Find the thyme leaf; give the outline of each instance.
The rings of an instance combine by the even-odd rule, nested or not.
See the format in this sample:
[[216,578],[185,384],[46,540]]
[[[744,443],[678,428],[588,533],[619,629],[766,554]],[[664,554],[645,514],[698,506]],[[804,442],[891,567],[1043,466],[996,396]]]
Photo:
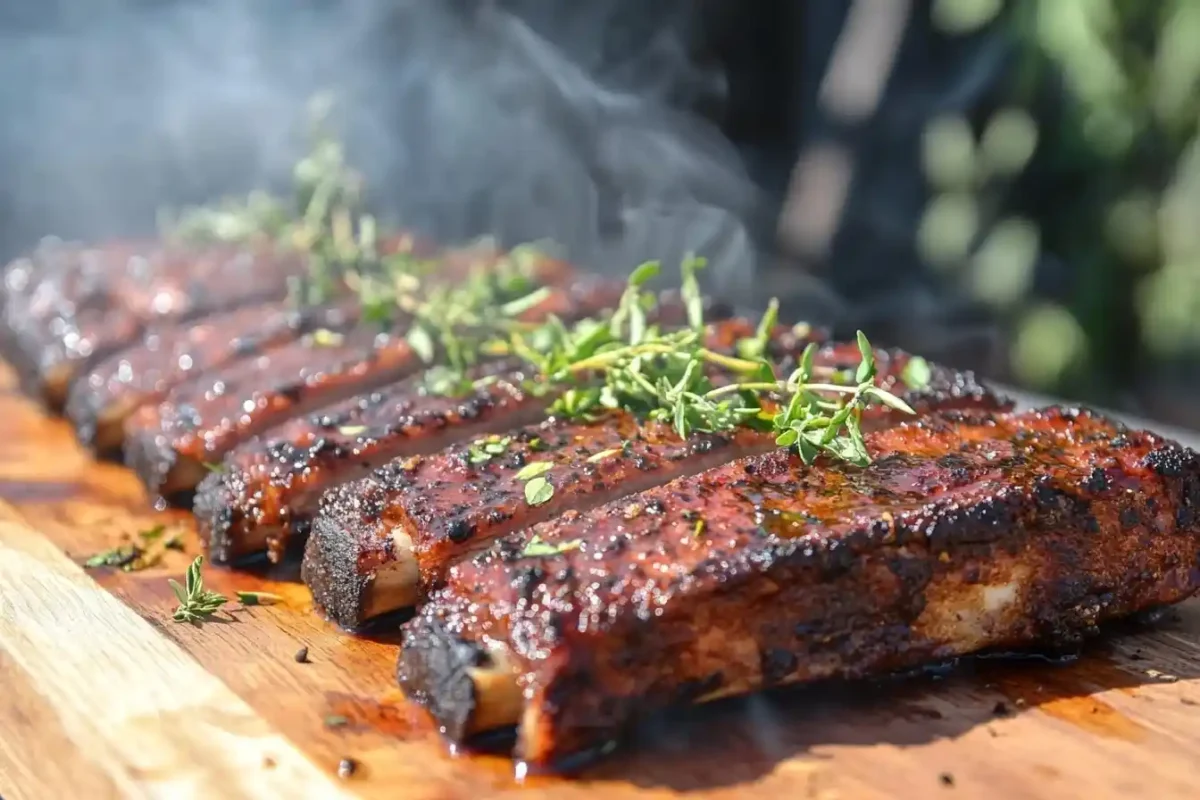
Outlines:
[[910,390],[919,390],[928,386],[932,378],[932,371],[930,365],[924,358],[917,356],[912,356],[901,371],[901,379]]
[[474,441],[468,447],[468,462],[473,465],[486,463],[496,457],[504,454],[508,449],[512,441],[512,436],[491,435]]
[[83,566],[88,569],[105,567],[118,568],[126,572],[142,570],[160,564],[166,549],[182,549],[182,533],[176,531],[167,536],[167,525],[159,524],[137,533],[136,541],[122,544],[95,554],[85,560]]
[[525,500],[531,506],[536,506],[541,505],[549,501],[552,497],[554,493],[554,488],[545,477],[535,477],[526,482],[524,490]]
[[514,476],[516,480],[527,481],[547,473],[552,469],[554,463],[547,461],[535,461],[527,464]]
[[345,334],[322,328],[312,332],[309,336],[312,346],[319,347],[329,348],[341,346],[345,341]]
[[538,535],[534,535],[526,545],[521,554],[524,557],[540,557],[556,555],[581,548],[582,542],[581,538],[558,543],[547,543]]
[[271,605],[282,601],[284,599],[279,595],[267,592],[249,591],[236,591],[236,595],[239,602],[244,606],[250,606]]
[[123,568],[136,562],[142,554],[142,549],[135,544],[126,544],[99,552],[88,558],[84,563],[84,568],[91,568],[110,567]]
[[173,619],[178,622],[186,622],[197,624],[210,617],[227,603],[227,599],[218,593],[209,591],[204,588],[201,567],[204,560],[203,556],[197,556],[187,569],[183,586],[173,579],[168,579],[169,584],[180,604],[174,613]]

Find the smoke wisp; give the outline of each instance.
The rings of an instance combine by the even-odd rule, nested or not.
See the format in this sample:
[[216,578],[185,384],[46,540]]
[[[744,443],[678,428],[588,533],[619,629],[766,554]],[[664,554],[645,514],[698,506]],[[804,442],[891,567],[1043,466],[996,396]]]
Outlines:
[[23,18],[0,19],[0,249],[24,248],[44,234],[93,239],[146,232],[158,206],[200,202],[258,187],[286,190],[292,165],[303,150],[306,101],[323,89],[337,97],[340,130],[384,217],[450,243],[490,234],[506,244],[532,240],[553,240],[566,255],[597,270],[621,272],[650,257],[673,263],[692,250],[710,259],[709,288],[733,296],[751,284],[759,197],[730,144],[689,106],[721,98],[722,77],[699,67],[692,56],[695,3],[598,1],[588,3],[385,0],[352,2],[61,0]]

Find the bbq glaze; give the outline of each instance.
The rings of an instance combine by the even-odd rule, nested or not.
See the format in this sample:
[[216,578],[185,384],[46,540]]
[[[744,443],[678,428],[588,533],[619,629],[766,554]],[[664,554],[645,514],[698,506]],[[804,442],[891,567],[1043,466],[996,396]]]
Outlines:
[[[442,582],[451,564],[508,533],[537,523],[568,509],[580,511],[737,458],[774,448],[774,434],[742,428],[719,434],[696,433],[684,442],[669,425],[639,421],[627,414],[614,413],[589,424],[555,420],[511,431],[503,453],[481,463],[472,462],[473,444],[467,440],[426,458],[412,458],[328,495],[313,525],[302,571],[316,602],[333,620],[350,629],[364,623],[370,611],[381,614],[417,600]],[[904,387],[901,378],[910,356],[900,351],[876,351],[878,373],[877,384],[903,398],[921,415],[935,409],[976,407],[997,409],[1011,406],[979,385],[972,375],[934,366],[929,384],[915,390]],[[555,489],[549,501],[536,507],[526,502],[524,468],[535,461],[551,465],[543,475]],[[855,344],[844,343],[822,346],[813,362],[818,368],[840,370],[857,366],[860,356]],[[901,415],[883,406],[872,406],[864,416],[864,429],[897,424]],[[419,582],[414,596],[409,587],[397,587],[395,570],[412,574],[414,565]],[[385,497],[383,505],[366,513],[356,497],[364,492]]]
[[140,406],[162,401],[172,389],[187,381],[239,360],[250,358],[318,329],[344,331],[357,317],[357,308],[351,305],[297,309],[283,301],[248,307],[207,317],[190,325],[171,325],[152,328],[135,344],[104,359],[72,385],[65,412],[74,425],[80,442],[104,455],[118,455],[124,440],[124,421]]
[[[407,624],[397,675],[407,695],[426,706],[456,743],[474,730],[477,708],[496,708],[495,686],[507,686],[520,707],[507,723],[520,723],[517,756],[543,768],[617,736],[630,720],[653,709],[831,676],[854,677],[905,669],[990,647],[1012,648],[1074,641],[1105,620],[1185,599],[1200,586],[1200,464],[1195,453],[1156,435],[1124,428],[1088,411],[1058,407],[1021,414],[950,412],[866,436],[875,463],[865,469],[827,461],[810,468],[784,450],[741,460],[584,513],[571,512],[512,536],[451,570],[447,585]],[[523,556],[532,535],[546,543],[550,555]],[[632,501],[645,510],[632,516],[625,510]]]
[[[207,473],[202,464],[217,463],[236,445],[291,419],[359,394],[370,392],[414,373],[424,365],[405,339],[408,326],[401,322],[384,332],[372,323],[322,340],[311,335],[260,356],[214,372],[212,377],[179,386],[157,407],[142,407],[127,425],[127,463],[136,469],[151,491],[164,497],[189,496]],[[537,321],[552,313],[568,317],[595,312],[616,302],[623,288],[612,282],[587,280],[568,287],[553,286],[543,299],[520,315],[527,321]],[[564,270],[555,263],[547,279],[562,280]]]
[[[530,395],[521,385],[527,377],[517,361],[499,361],[480,365],[472,378],[493,378],[496,382],[461,397],[443,397],[427,392],[425,379],[419,376],[342,402],[292,421],[259,438],[248,440],[230,452],[220,473],[204,480],[197,493],[196,512],[201,535],[215,560],[226,561],[259,554],[265,549],[275,559],[294,531],[304,531],[323,491],[360,477],[394,457],[433,452],[461,439],[509,429],[541,419],[552,397]],[[623,287],[605,281],[582,281],[573,286],[569,302],[551,312],[568,319],[594,315],[617,303]],[[728,351],[739,338],[754,335],[753,326],[740,319],[710,326],[711,345]],[[685,309],[675,294],[663,294],[651,317],[663,324],[677,324],[685,318]],[[796,333],[781,329],[771,348],[798,353]],[[710,306],[706,313],[719,317],[725,309]]]
[[[293,524],[308,519],[324,490],[363,475],[393,457],[434,451],[461,433],[483,433],[492,428],[525,423],[542,415],[546,399],[528,393],[522,386],[527,376],[514,361],[499,361],[482,366],[472,377],[495,379],[463,396],[447,396],[430,392],[423,374],[354,398],[291,421],[262,437],[251,439],[229,453],[220,472],[205,479],[196,492],[195,516],[212,561],[223,563],[259,553],[272,542],[278,548],[293,530]],[[276,559],[281,553],[276,548],[270,554]]]
[[287,277],[302,273],[304,263],[298,257],[267,247],[208,246],[191,249],[152,243],[135,243],[89,248],[66,245],[52,246],[10,266],[5,276],[6,288],[4,322],[8,339],[6,356],[17,370],[24,388],[56,410],[62,408],[71,379],[82,369],[135,340],[153,323],[183,320],[285,295]]

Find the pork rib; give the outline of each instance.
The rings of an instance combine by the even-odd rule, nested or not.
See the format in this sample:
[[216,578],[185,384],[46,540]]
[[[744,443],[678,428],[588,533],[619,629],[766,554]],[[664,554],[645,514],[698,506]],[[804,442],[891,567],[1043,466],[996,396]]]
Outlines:
[[303,262],[295,256],[268,249],[249,250],[223,246],[189,250],[166,246],[140,248],[130,244],[108,248],[82,249],[63,246],[52,255],[47,254],[12,265],[6,275],[7,290],[3,317],[6,339],[5,356],[16,369],[24,389],[58,412],[65,402],[70,383],[78,373],[119,348],[133,342],[154,322],[186,319],[283,296],[290,276],[302,273]]
[[[377,327],[364,326],[324,341],[309,336],[250,360],[238,362],[207,377],[176,387],[160,405],[143,407],[130,418],[126,430],[126,457],[151,492],[171,500],[187,498],[210,470],[204,466],[217,464],[237,445],[291,419],[354,396],[367,393],[412,374],[423,364],[401,333],[379,333]],[[622,287],[612,283],[584,281],[572,287],[552,289],[543,300],[524,314],[529,319],[539,319],[552,312],[566,317],[597,312],[618,302]]]
[[1185,599],[1200,586],[1200,461],[1194,452],[1149,433],[1130,431],[1086,411],[1056,408],[1020,414],[955,413],[867,435],[874,463],[865,470],[831,462],[808,468],[784,450],[742,460],[643,493],[635,500],[647,511],[630,519],[623,502],[564,516],[511,537],[453,570],[447,584],[406,627],[397,678],[408,696],[430,709],[451,741],[500,725],[518,724],[517,757],[543,768],[612,740],[635,716],[670,704],[698,702],[781,684],[886,673],[993,647],[1013,648],[1073,640],[1108,619]]
[[[483,365],[472,377],[492,380],[461,396],[448,396],[428,391],[426,377],[421,375],[295,419],[264,436],[247,441],[229,453],[219,472],[205,479],[197,490],[195,511],[201,535],[214,562],[225,563],[264,552],[279,559],[293,529],[303,532],[323,492],[361,477],[394,458],[435,452],[453,443],[518,427],[541,419],[553,397],[527,391],[524,384],[527,377],[519,362],[501,361]],[[754,334],[753,325],[741,320],[727,320],[708,326],[708,343],[714,348],[730,353],[738,340]],[[771,352],[798,353],[805,340],[789,329],[781,329],[771,341]],[[677,298],[667,294],[660,301],[655,317],[667,323],[682,319],[683,309]],[[824,335],[809,329],[800,332],[808,337]],[[724,309],[709,309],[718,316]]]
[[[328,494],[310,532],[302,572],[317,605],[338,624],[353,629],[374,616],[418,603],[430,589],[441,584],[450,565],[508,533],[528,527],[568,509],[585,510],[684,475],[690,475],[732,459],[773,449],[775,434],[743,428],[724,434],[694,434],[685,442],[667,425],[638,422],[622,414],[588,424],[554,420],[512,432],[502,454],[480,462],[478,446],[464,442],[429,458],[414,458],[392,463],[372,476]],[[900,395],[921,414],[936,409],[971,407],[999,408],[1007,404],[980,386],[971,375],[936,367],[928,386],[907,391],[900,380],[909,357],[900,351],[880,351],[876,355],[880,386]],[[823,346],[813,361],[818,368],[843,369],[858,362],[859,351],[853,343]],[[544,475],[556,489],[548,502],[529,505],[524,494],[529,469],[549,469]],[[869,407],[863,423],[867,429],[895,424],[897,416],[885,406]],[[546,467],[528,467],[539,461]]]
[[[190,325],[158,325],[146,334],[141,342],[111,355],[71,388],[67,412],[76,425],[80,439],[102,451],[119,451],[124,439],[124,423],[136,408],[164,399],[168,392],[194,375],[201,375],[237,361],[242,361],[322,328],[342,332],[361,318],[358,298],[333,299],[333,304],[292,311],[286,303],[278,302],[207,317]],[[439,253],[409,237],[398,237],[385,243],[385,256],[411,252],[418,260],[409,267],[428,284],[443,285],[468,278],[471,270],[517,256],[479,248],[456,248]],[[533,271],[557,282],[571,272],[565,264],[536,254]],[[340,296],[344,287],[335,289]]]
[[320,329],[343,331],[358,315],[350,305],[298,309],[281,300],[213,315],[189,325],[166,325],[149,330],[139,342],[104,359],[71,386],[65,412],[74,425],[79,441],[103,455],[119,455],[124,443],[124,427],[129,416],[142,406],[162,401],[172,389],[192,378],[256,355]]

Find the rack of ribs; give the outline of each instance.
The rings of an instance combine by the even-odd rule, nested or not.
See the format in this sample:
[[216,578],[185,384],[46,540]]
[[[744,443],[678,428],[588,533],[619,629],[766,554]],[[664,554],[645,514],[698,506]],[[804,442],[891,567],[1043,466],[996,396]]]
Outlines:
[[298,308],[280,300],[212,315],[190,324],[163,325],[150,329],[138,342],[109,356],[72,384],[64,412],[74,425],[79,441],[102,455],[119,455],[123,448],[125,422],[138,408],[162,401],[174,387],[240,360],[250,358],[318,330],[342,331],[358,318],[357,308],[349,304]]
[[[358,298],[334,298],[331,305],[294,308],[288,303],[280,301],[208,316],[191,324],[169,324],[153,327],[139,342],[111,355],[72,385],[66,411],[74,423],[80,440],[103,454],[118,454],[123,447],[125,421],[138,408],[164,399],[172,389],[189,380],[238,361],[243,361],[320,329],[343,332],[361,318]],[[469,277],[472,270],[485,267],[511,255],[475,247],[456,248],[437,253],[425,244],[415,244],[411,238],[394,240],[386,254],[410,252],[417,258],[409,267],[414,277],[432,286],[451,284]],[[566,264],[537,255],[543,261],[532,268],[555,282],[572,273]]]
[[[488,459],[481,458],[478,444],[462,442],[430,457],[413,457],[391,463],[365,479],[344,486],[325,497],[306,546],[302,574],[318,606],[336,623],[352,629],[379,615],[417,604],[443,581],[451,565],[503,537],[569,510],[582,511],[739,457],[775,449],[775,434],[744,427],[725,433],[695,433],[683,441],[668,424],[638,422],[626,414],[614,414],[591,423],[556,420],[512,431],[503,440],[503,451]],[[952,408],[1008,408],[1008,403],[982,388],[972,375],[934,367],[929,383],[918,389],[907,389],[901,379],[909,356],[902,351],[876,351],[877,385],[897,394],[919,413]],[[817,369],[841,370],[856,364],[860,356],[856,344],[833,344],[822,347],[813,361]],[[547,502],[531,505],[524,493],[531,470],[539,470],[555,489]],[[871,406],[862,418],[865,429],[895,424],[898,416],[885,406]],[[640,512],[637,503],[631,501],[629,513]]]
[[[4,354],[16,369],[24,387],[56,412],[62,409],[72,382],[102,359],[138,341],[148,329],[192,322],[209,315],[282,298],[292,280],[306,276],[307,261],[303,254],[262,241],[253,243],[188,246],[159,242],[131,242],[92,247],[45,242],[31,255],[6,267],[3,300]],[[429,244],[406,234],[383,240],[378,247],[383,257],[407,253],[423,258],[433,252]],[[337,284],[335,294],[343,294],[346,288]]]
[[[397,676],[407,696],[430,710],[447,738],[456,743],[485,730],[517,725],[516,756],[535,768],[549,768],[611,742],[637,717],[672,704],[702,702],[779,685],[890,673],[992,648],[1018,649],[1046,643],[1072,643],[1107,620],[1181,601],[1200,588],[1200,463],[1195,452],[1148,432],[1130,431],[1088,411],[1054,408],[1017,414],[953,412],[866,435],[873,462],[867,469],[829,462],[807,467],[786,449],[746,458],[584,513],[571,512],[510,537],[452,570],[447,583],[405,628]],[[634,517],[625,511],[632,501],[645,510]]]
[[303,272],[303,260],[276,250],[215,246],[191,250],[168,246],[122,244],[104,248],[82,248],[60,245],[39,251],[37,258],[21,261],[8,268],[3,319],[6,329],[5,356],[15,368],[25,390],[58,412],[65,403],[69,386],[75,376],[115,350],[135,341],[151,324],[168,320],[183,320],[284,296],[289,277]]
[[[423,363],[406,338],[403,325],[381,333],[378,326],[365,325],[324,338],[312,334],[254,358],[240,361],[203,378],[176,387],[161,404],[140,407],[126,424],[126,463],[135,470],[151,493],[177,503],[191,496],[197,485],[235,446],[290,420],[354,396],[371,392],[415,373]],[[552,288],[537,304],[522,313],[523,318],[532,322],[552,313],[567,318],[591,315],[616,305],[624,288],[614,282],[583,280],[565,288]]]
[[[267,552],[271,558],[280,558],[293,533],[303,534],[323,492],[359,478],[392,459],[436,452],[447,445],[518,427],[542,419],[553,396],[527,391],[526,380],[531,377],[519,361],[501,360],[483,364],[470,376],[476,385],[464,394],[447,395],[429,391],[427,377],[423,374],[293,420],[263,436],[245,442],[227,455],[220,471],[204,479],[196,493],[195,511],[202,538],[214,563],[226,563]],[[736,318],[709,325],[707,335],[709,346],[722,352],[732,352],[738,340],[754,335],[754,325]],[[781,327],[770,341],[770,354],[797,356],[807,342],[824,334],[805,327],[800,333]],[[665,324],[681,321],[684,311],[676,296],[661,296],[654,318]],[[719,316],[725,310],[717,308],[709,310]]]

